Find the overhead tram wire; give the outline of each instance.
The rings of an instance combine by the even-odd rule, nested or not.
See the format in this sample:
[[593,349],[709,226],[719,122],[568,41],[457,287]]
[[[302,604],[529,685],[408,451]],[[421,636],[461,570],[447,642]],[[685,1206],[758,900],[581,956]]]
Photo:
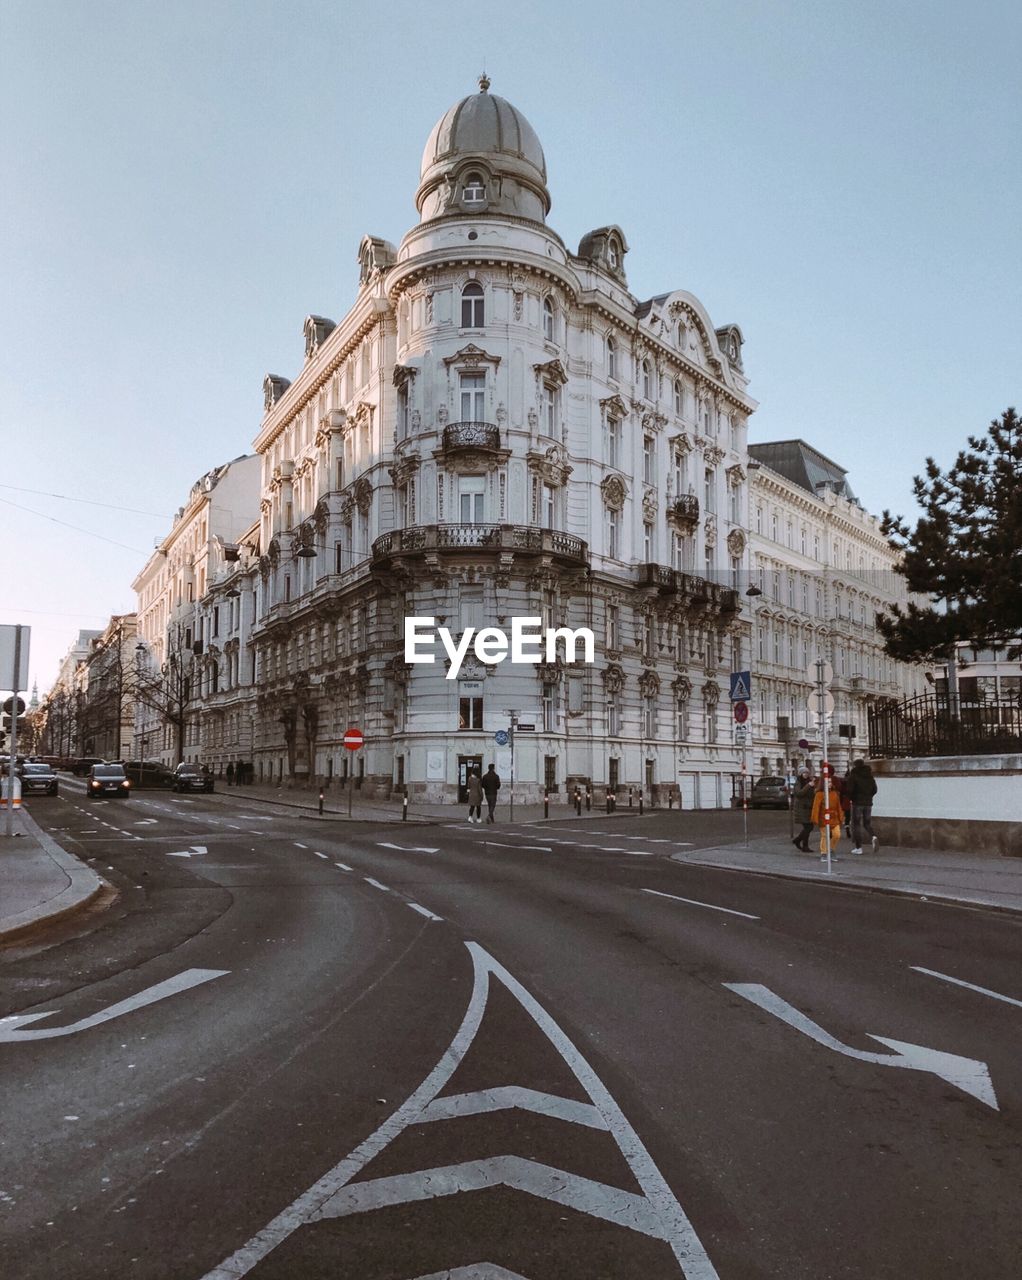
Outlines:
[[14,502],[8,499],[0,497],[0,503],[16,508],[75,531],[130,551],[138,555],[145,556],[150,553],[106,537],[92,531],[37,511]]
[[155,517],[168,520],[173,518],[165,513],[158,513],[82,498],[36,490],[24,487],[0,483],[0,488],[23,493],[27,493],[39,496],[46,496],[72,502],[102,507],[108,509]]

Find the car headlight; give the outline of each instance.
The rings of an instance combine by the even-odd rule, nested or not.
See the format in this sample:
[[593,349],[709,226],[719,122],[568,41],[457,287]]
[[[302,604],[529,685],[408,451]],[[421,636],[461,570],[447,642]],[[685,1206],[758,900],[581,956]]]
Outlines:
[[99,781],[93,780],[90,785],[94,788],[98,789],[101,785]]
[[122,784],[125,789],[130,788],[131,784],[130,780],[124,779]]

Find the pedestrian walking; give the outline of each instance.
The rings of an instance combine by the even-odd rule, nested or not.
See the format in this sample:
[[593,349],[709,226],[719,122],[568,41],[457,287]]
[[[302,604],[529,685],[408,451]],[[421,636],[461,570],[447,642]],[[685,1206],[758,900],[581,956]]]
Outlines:
[[836,793],[840,801],[843,814],[843,826],[846,837],[851,838],[850,822],[851,818],[851,809],[848,797],[848,774],[842,777],[834,775],[831,780],[831,791]]
[[820,860],[825,862],[827,855],[826,833],[829,826],[830,834],[830,847],[832,856],[836,854],[841,835],[844,815],[839,793],[832,787],[829,791],[829,802],[825,803],[824,781],[822,778],[816,782],[811,818],[812,824],[818,828],[820,833]]
[[477,770],[469,774],[467,781],[467,792],[469,808],[468,820],[470,824],[482,824],[481,809],[483,797],[482,781]]
[[481,780],[481,787],[486,799],[488,810],[487,823],[494,823],[494,811],[497,799],[497,794],[501,786],[501,780],[495,769],[492,762]]
[[792,805],[794,822],[800,824],[801,829],[792,842],[801,852],[810,853],[808,839],[813,827],[813,804],[816,787],[811,771],[804,768],[799,773],[793,793]]
[[868,834],[872,853],[876,852],[879,846],[879,841],[872,828],[872,810],[874,798],[877,793],[877,784],[871,768],[864,758],[857,758],[848,775],[848,790],[852,813],[851,817],[853,846],[851,851],[853,855],[862,855],[864,841]]
[[233,785],[234,779],[234,766],[233,762],[228,762],[226,769],[226,782],[228,786]]

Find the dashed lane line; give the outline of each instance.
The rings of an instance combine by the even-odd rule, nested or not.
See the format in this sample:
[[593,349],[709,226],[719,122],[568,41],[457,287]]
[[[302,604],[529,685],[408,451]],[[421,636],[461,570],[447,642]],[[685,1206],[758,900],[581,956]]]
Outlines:
[[759,916],[719,906],[714,904],[710,904],[650,889],[643,888],[641,891],[645,893],[682,902],[692,905],[742,917],[751,920],[760,920]]
[[407,905],[412,909],[429,920],[437,922],[442,922],[443,918],[433,913],[424,907],[414,902],[408,902]]
[[910,966],[913,970],[1003,1002],[1011,1004],[1018,1007],[1022,1007],[1022,1000],[1017,999],[942,973],[919,966]]
[[364,876],[363,879],[373,887],[383,892],[391,892],[389,887],[374,879],[372,877]]
[[328,860],[328,856],[324,853],[317,851],[313,851],[315,852],[315,856]]
[[334,865],[338,868],[342,870],[347,872],[351,872],[352,868],[348,865],[341,862],[335,862]]

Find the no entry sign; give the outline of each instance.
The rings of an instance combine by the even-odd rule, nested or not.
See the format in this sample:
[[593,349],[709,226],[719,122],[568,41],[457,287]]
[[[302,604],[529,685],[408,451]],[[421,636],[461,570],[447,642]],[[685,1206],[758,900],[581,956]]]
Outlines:
[[364,736],[361,730],[356,727],[348,728],[343,737],[343,746],[350,751],[356,751],[363,747],[364,741]]

